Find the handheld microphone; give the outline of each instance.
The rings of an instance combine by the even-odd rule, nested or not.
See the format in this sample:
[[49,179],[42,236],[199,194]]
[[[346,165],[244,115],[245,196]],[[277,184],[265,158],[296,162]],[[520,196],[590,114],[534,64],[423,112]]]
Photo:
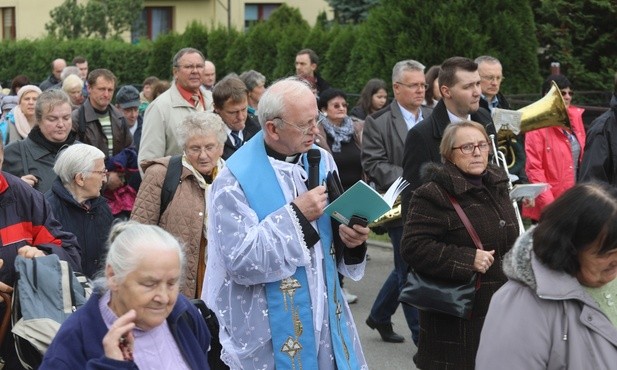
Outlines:
[[321,153],[320,153],[319,149],[310,149],[307,154],[307,160],[309,165],[308,172],[308,190],[310,190],[318,186],[319,186],[319,165],[321,157]]

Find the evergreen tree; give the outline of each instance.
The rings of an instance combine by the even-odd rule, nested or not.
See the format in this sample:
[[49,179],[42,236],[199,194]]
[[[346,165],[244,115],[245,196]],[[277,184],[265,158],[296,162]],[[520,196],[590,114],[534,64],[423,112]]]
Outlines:
[[482,55],[489,55],[498,58],[502,64],[505,81],[501,86],[501,91],[506,94],[535,92],[540,90],[541,80],[539,66],[537,60],[538,41],[534,36],[535,26],[532,9],[529,1],[486,0],[482,2],[474,2],[472,9],[482,21],[482,27],[481,31],[488,39],[484,50],[479,50],[472,58]]
[[177,50],[175,50],[176,46],[176,42],[178,35],[172,32],[160,35],[152,45],[151,52],[147,69],[147,75],[151,75],[159,77],[161,79],[167,79],[171,80],[172,76],[172,59]]
[[[334,87],[341,88],[346,88],[346,71],[349,63],[350,55],[356,41],[356,34],[358,26],[348,25],[334,27],[330,32],[332,39],[325,54],[325,58],[328,62],[320,66],[323,77]],[[350,92],[358,92],[361,90],[353,90]]]
[[614,24],[617,17],[617,2],[613,0],[582,0],[578,1],[558,0],[532,0],[537,26],[537,36],[543,52],[540,56],[540,63],[543,77],[547,77],[551,61],[561,62],[561,73],[566,74],[578,90],[612,90],[614,72],[617,71],[617,29]]
[[201,51],[205,56],[209,40],[208,29],[202,24],[196,21],[194,21],[188,25],[183,34],[179,36],[178,41],[175,48],[175,52],[183,48],[190,47],[194,48]]
[[[224,59],[225,69],[228,73],[234,72],[238,74],[245,70],[243,66],[248,56],[249,51],[248,44],[248,37],[246,33],[241,33],[235,38],[233,43],[227,46],[225,57]],[[247,69],[251,69],[250,67]]]
[[[291,55],[279,53],[279,48],[282,44],[288,50],[288,45],[293,44],[293,40],[300,37],[297,45],[300,46],[305,35],[309,32],[310,28],[308,24],[302,17],[298,9],[283,4],[272,13],[267,21],[258,23],[250,28],[247,34],[247,39],[248,55],[246,55],[242,70],[254,69],[271,79],[276,75],[275,70],[277,65],[285,63],[292,65],[295,57],[295,52]],[[283,44],[282,40],[286,40]]]
[[[236,30],[221,26],[218,27],[210,31],[206,54],[207,59],[211,60],[216,65],[217,75],[224,76],[231,72],[238,72],[226,63],[226,57],[230,52],[233,49],[237,47],[239,37],[243,36]],[[246,54],[245,48],[242,53]],[[241,62],[238,66],[236,67],[241,67]]]
[[[447,2],[428,2],[417,0],[383,0],[381,4],[371,11],[366,22],[361,24],[356,43],[353,49],[347,71],[347,87],[359,92],[364,83],[375,76],[390,82],[392,68],[396,62],[406,59],[415,59],[428,66],[439,64],[448,57],[461,56],[473,59],[479,55],[490,54],[503,60],[504,68],[521,63],[520,68],[505,71],[513,83],[511,92],[517,92],[531,85],[535,86],[538,79],[538,69],[536,59],[531,57],[537,48],[533,38],[533,21],[530,17],[529,3],[525,0],[510,4],[508,9],[500,9],[497,4],[504,6],[505,1],[478,2],[471,0],[454,0]],[[497,21],[491,21],[492,17],[496,17]],[[507,40],[507,45],[499,44]]]

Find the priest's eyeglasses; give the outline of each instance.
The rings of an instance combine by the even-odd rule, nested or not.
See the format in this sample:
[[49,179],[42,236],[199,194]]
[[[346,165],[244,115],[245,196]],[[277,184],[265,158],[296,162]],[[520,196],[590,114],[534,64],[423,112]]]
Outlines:
[[484,141],[482,141],[477,144],[467,143],[462,145],[458,147],[452,147],[452,149],[458,149],[464,154],[472,154],[475,150],[477,148],[482,152],[487,152],[490,150],[490,146],[488,142]]
[[280,117],[277,117],[273,119],[278,119],[290,126],[293,127],[303,134],[303,136],[307,135],[315,128],[319,126],[322,122],[324,117],[321,114],[317,113],[312,123],[308,125],[298,125],[291,122],[285,120]]

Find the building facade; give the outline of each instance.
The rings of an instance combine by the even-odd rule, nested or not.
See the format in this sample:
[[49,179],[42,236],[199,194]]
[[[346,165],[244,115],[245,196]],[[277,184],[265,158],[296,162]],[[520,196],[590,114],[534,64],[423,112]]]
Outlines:
[[[196,21],[208,26],[221,26],[244,30],[252,24],[261,20],[266,20],[273,11],[283,3],[299,9],[303,17],[310,25],[314,24],[319,13],[325,10],[331,17],[332,9],[325,0],[166,0],[158,1],[144,1],[144,9],[141,16],[141,27],[133,32],[124,35],[127,41],[145,37],[149,39],[155,39],[159,34],[171,31],[182,33],[191,22]],[[0,13],[2,25],[2,40],[13,40],[42,38],[46,36],[45,24],[49,22],[51,10],[62,4],[65,0],[0,0]],[[77,0],[78,3],[84,3],[88,0]]]

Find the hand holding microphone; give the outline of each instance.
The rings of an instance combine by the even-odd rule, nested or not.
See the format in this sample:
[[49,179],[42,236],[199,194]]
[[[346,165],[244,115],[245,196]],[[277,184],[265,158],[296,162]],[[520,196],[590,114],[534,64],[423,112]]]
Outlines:
[[310,221],[315,220],[321,216],[327,203],[327,196],[326,187],[319,184],[319,165],[321,157],[321,152],[317,149],[310,149],[307,154],[307,158],[309,166],[308,173],[308,181],[307,186],[309,191],[298,196],[293,202],[300,210],[305,217]]

